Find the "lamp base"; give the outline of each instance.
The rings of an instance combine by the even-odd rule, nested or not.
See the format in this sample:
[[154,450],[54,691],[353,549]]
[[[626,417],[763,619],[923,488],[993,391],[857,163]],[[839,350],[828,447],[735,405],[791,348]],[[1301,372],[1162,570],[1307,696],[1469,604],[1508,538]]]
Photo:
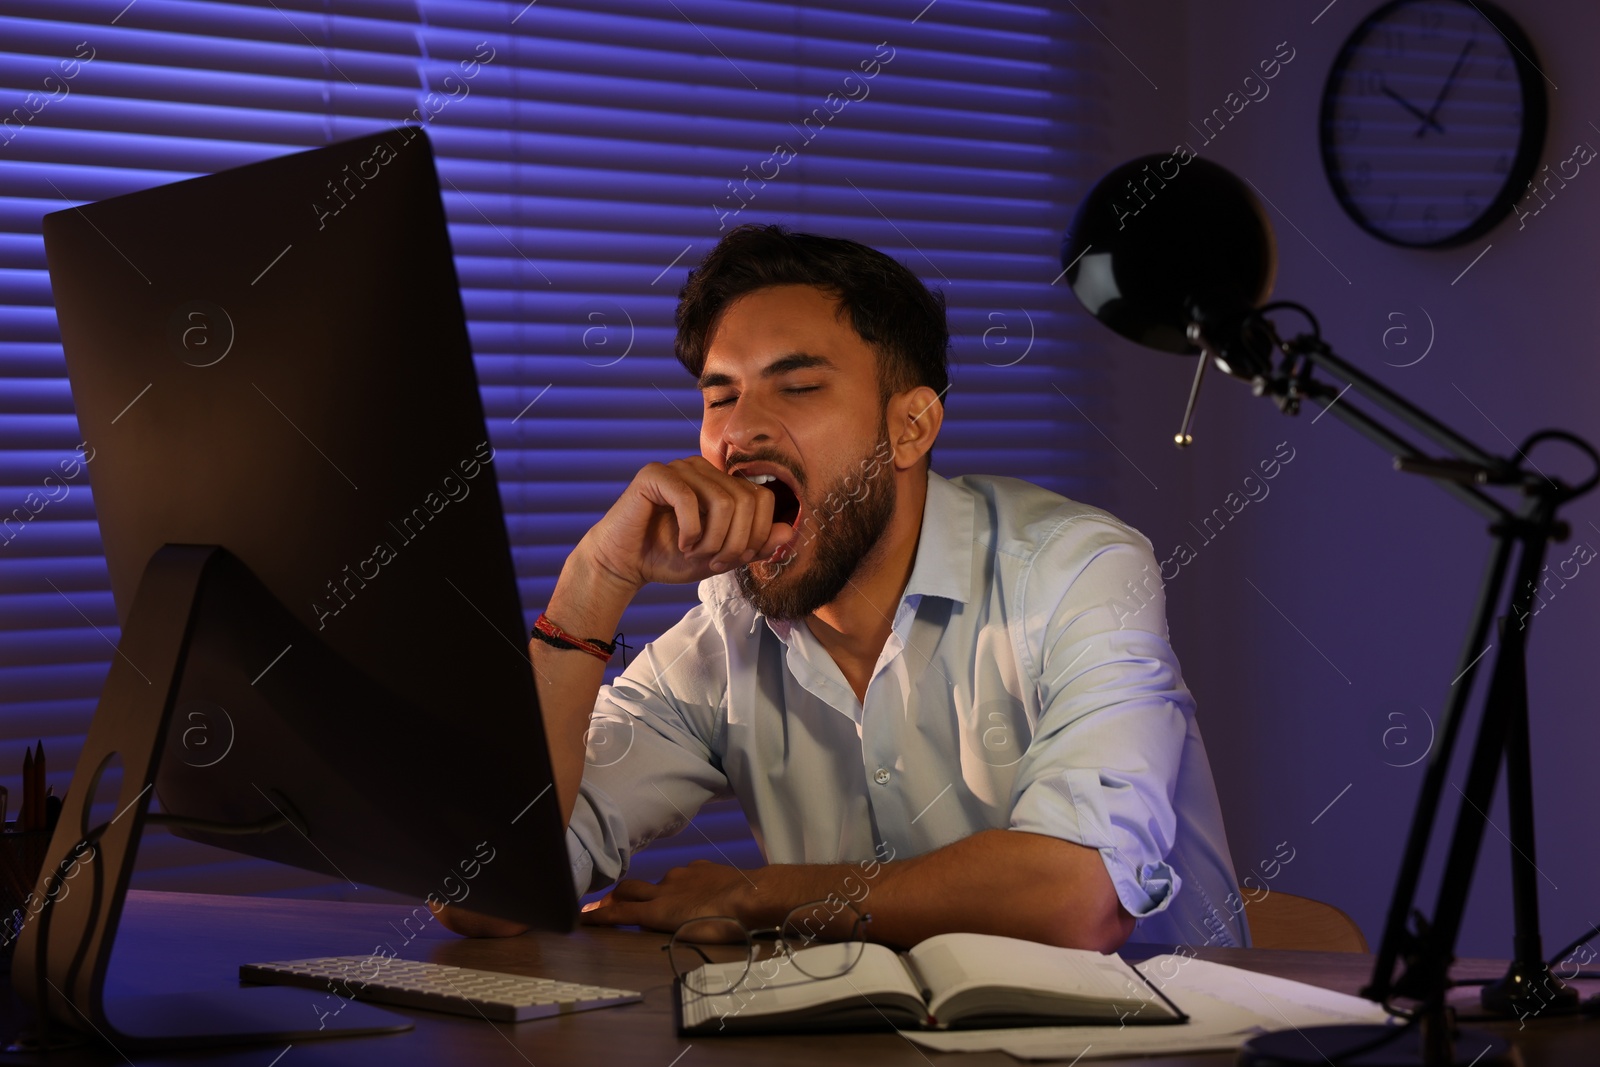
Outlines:
[[[1273,1032],[1254,1037],[1242,1047],[1237,1062],[1243,1067],[1354,1067],[1511,1067],[1510,1045],[1503,1039],[1482,1031],[1461,1030],[1453,1034],[1453,1050],[1442,1059],[1428,1059],[1422,1028],[1416,1025],[1396,1034],[1397,1027],[1372,1024],[1329,1025]],[[1351,1054],[1364,1047],[1368,1051]]]
[[1480,998],[1483,1008],[1496,1014],[1522,1019],[1540,1016],[1568,1015],[1578,1012],[1580,999],[1576,990],[1566,984],[1541,962],[1530,966],[1514,960],[1504,978],[1483,987]]

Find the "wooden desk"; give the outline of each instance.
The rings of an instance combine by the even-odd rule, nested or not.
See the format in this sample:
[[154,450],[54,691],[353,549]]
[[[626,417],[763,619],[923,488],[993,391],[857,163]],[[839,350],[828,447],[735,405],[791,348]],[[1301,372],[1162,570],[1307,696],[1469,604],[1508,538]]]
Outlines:
[[[133,1056],[139,1067],[207,1062],[268,1067],[310,1067],[327,1064],[473,1064],[692,1067],[759,1064],[835,1067],[848,1064],[985,1067],[1017,1063],[1001,1054],[944,1054],[923,1050],[896,1034],[679,1039],[673,1025],[670,971],[661,949],[664,935],[586,927],[572,935],[532,934],[506,940],[465,940],[430,922],[407,941],[404,906],[137,892],[128,901],[111,978],[119,987],[158,991],[235,985],[240,962],[371,952],[377,944],[390,944],[404,957],[638,989],[646,995],[642,1003],[511,1026],[465,1017],[397,1009],[416,1018],[416,1029],[405,1034],[300,1042],[287,1049],[261,1046],[219,1051]],[[1354,993],[1371,968],[1369,956],[1257,950],[1201,949],[1200,957]],[[1526,1067],[1600,1063],[1600,1020],[1556,1020],[1532,1024],[1518,1036],[1516,1023],[1494,1025],[1518,1041]],[[128,1063],[117,1053],[97,1045],[50,1057],[52,1067]],[[1165,1064],[1231,1065],[1232,1054],[1209,1054],[1142,1061]],[[16,1031],[19,1007],[8,989],[9,1010],[0,1021],[7,1039]],[[1460,969],[1469,974],[1498,974],[1496,965],[1481,962]],[[0,1063],[40,1063],[38,1058],[0,1054]]]

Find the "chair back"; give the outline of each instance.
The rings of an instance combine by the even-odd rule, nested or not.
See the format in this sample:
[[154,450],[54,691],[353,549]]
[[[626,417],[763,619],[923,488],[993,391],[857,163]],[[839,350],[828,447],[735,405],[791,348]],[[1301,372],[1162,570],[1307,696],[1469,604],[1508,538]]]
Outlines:
[[1246,917],[1249,925],[1252,945],[1258,948],[1335,952],[1369,952],[1369,946],[1359,926],[1344,912],[1331,904],[1274,890],[1267,897],[1246,904]]

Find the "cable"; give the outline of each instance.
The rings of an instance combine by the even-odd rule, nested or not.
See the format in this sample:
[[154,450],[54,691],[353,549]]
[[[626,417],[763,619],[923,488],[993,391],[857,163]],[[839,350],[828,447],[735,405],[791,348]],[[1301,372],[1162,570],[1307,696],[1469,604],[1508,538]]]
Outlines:
[[145,823],[193,830],[220,835],[238,835],[242,836],[266,833],[280,828],[295,826],[294,822],[285,815],[274,815],[254,822],[240,823],[227,823],[162,813],[150,813],[145,816]]
[[1263,320],[1268,313],[1278,310],[1291,310],[1297,312],[1305,318],[1310,326],[1312,336],[1320,342],[1322,336],[1319,322],[1315,315],[1303,305],[1289,301],[1279,301],[1267,304],[1249,313],[1246,317],[1247,321],[1254,320]]
[[[1563,441],[1582,451],[1596,467],[1587,480],[1574,487],[1568,489],[1563,495],[1563,499],[1570,499],[1583,495],[1600,483],[1600,453],[1587,441],[1569,432],[1556,429],[1546,429],[1534,433],[1524,440],[1518,450],[1526,459],[1526,454],[1543,440],[1558,440]],[[1592,931],[1588,936],[1592,938],[1596,931]]]
[[[36,989],[40,995],[39,1040],[41,1047],[49,1048],[51,1005],[50,990],[54,988],[48,977],[48,941],[53,902],[66,879],[62,869],[68,865],[65,860],[54,867],[46,880],[44,901],[37,916],[38,928],[36,940],[35,969]],[[163,813],[145,813],[145,823],[191,829],[222,835],[252,835],[270,832],[297,823],[282,813],[248,823],[227,823]],[[76,1009],[70,991],[76,984],[77,975],[98,925],[103,863],[96,863],[94,873],[94,891],[82,939],[76,948],[66,981],[67,989],[56,991]],[[82,837],[66,852],[73,865],[100,859],[99,849],[86,861],[79,858],[84,847],[94,847],[114,823],[114,819],[82,832]],[[97,770],[86,796],[95,797],[100,778],[110,761],[109,755]],[[90,805],[86,801],[82,813],[87,816]]]
[[[1587,932],[1555,954],[1546,964],[1547,969],[1553,969],[1557,963],[1565,959],[1578,949],[1600,934],[1600,925],[1590,928]],[[1578,977],[1584,977],[1581,973]]]
[[1422,1017],[1420,1013],[1412,1013],[1403,1025],[1394,1027],[1375,1038],[1360,1045],[1337,1052],[1328,1062],[1334,1065],[1348,1062],[1355,1058],[1384,1047],[1398,1040],[1418,1025]]

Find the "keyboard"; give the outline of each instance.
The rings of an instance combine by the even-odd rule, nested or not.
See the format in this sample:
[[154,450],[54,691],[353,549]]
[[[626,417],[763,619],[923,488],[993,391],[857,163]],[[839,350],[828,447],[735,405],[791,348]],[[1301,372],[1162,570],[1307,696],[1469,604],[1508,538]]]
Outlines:
[[440,1011],[504,1022],[515,1022],[641,1001],[641,992],[372,955],[354,955],[240,965],[240,979],[257,983],[301,986],[322,990],[347,999]]

